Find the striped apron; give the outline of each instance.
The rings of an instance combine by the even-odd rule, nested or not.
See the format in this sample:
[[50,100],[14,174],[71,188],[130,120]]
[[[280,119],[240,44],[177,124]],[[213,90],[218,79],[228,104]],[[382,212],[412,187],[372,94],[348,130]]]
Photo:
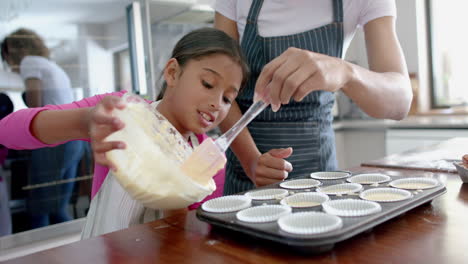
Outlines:
[[[273,112],[269,106],[248,126],[248,128],[260,152],[264,153],[274,148],[280,148],[293,147],[293,154],[287,159],[293,166],[293,171],[289,174],[288,179],[304,177],[315,171],[336,170],[336,159],[334,133],[332,126],[333,117],[331,111],[334,101],[334,93],[325,91],[313,91],[300,102],[291,101],[289,104],[282,106],[278,112]],[[249,12],[241,45],[250,66],[252,75],[248,82],[236,100],[243,114],[253,102],[253,97],[256,81],[261,71],[266,64],[283,53],[288,47],[295,47],[341,58],[343,45],[343,13],[342,0],[333,0],[333,12],[334,18],[332,23],[312,30],[292,35],[268,37],[263,37],[259,35],[257,23],[263,0],[253,0]],[[226,153],[228,161],[226,171],[224,194],[228,195],[251,189],[255,187],[251,180],[247,177],[239,162],[231,150]]]

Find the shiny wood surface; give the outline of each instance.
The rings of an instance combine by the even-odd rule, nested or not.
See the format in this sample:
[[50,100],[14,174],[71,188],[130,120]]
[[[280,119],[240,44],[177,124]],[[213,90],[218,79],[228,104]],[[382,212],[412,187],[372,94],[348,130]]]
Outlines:
[[318,261],[324,263],[468,263],[468,248],[466,244],[468,240],[468,184],[463,184],[456,174],[434,173],[422,171],[381,169],[365,167],[350,169],[354,172],[380,172],[398,176],[422,176],[439,178],[447,183],[447,193],[396,218],[390,220],[376,227],[372,230],[339,243],[331,251],[316,255],[310,255],[294,251],[287,247],[270,243],[264,240],[254,239],[211,226],[197,219],[194,211],[180,210],[161,220],[134,227],[102,236],[74,243],[5,262],[6,263],[94,263],[266,263],[312,263]]
[[421,170],[437,172],[441,172],[458,173],[452,163],[456,160],[461,160],[462,156],[468,153],[468,138],[464,137],[462,138],[455,138],[433,145],[419,148],[405,152],[388,156],[380,159],[364,162],[360,166],[403,169]]

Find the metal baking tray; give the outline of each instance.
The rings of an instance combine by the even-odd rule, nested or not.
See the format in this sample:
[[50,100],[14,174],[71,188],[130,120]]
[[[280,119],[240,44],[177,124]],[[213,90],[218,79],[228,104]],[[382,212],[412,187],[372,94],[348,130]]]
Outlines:
[[[433,188],[424,190],[412,191],[414,197],[398,202],[379,202],[382,208],[381,212],[371,215],[356,217],[341,217],[344,226],[340,229],[326,233],[311,235],[299,235],[287,233],[280,229],[276,221],[267,223],[249,223],[241,221],[236,218],[236,212],[226,213],[211,213],[203,210],[201,206],[197,210],[196,215],[200,220],[221,228],[233,231],[248,236],[276,243],[282,244],[297,250],[309,253],[318,253],[331,250],[335,244],[367,231],[414,208],[427,203],[446,192],[445,186],[439,179],[439,185]],[[338,180],[320,180],[322,183],[321,187],[342,183],[347,183],[346,179]],[[358,195],[347,195],[339,196],[329,195],[330,200],[339,199],[360,199]],[[252,200],[252,206],[256,206],[265,204],[279,204],[279,200],[258,201]],[[307,211],[323,211],[322,206],[312,208],[303,208],[297,209],[293,208],[292,213]],[[373,188],[384,187],[389,187],[387,182],[377,186],[363,185],[364,189],[362,191]],[[270,188],[281,188],[278,183],[259,188],[257,189]],[[288,190],[297,193],[307,190],[312,193],[317,188],[310,188],[302,190]],[[386,174],[391,177],[392,181],[398,179],[407,178],[409,177],[393,176]],[[362,174],[357,172],[355,175]]]

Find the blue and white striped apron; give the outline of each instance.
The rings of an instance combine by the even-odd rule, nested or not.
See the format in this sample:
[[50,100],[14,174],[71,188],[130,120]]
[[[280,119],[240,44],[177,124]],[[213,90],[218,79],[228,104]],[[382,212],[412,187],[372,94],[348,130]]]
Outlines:
[[[293,166],[293,170],[287,179],[304,177],[314,171],[336,170],[336,159],[334,133],[332,126],[333,117],[331,111],[334,101],[334,93],[325,91],[313,91],[300,102],[292,101],[288,104],[282,106],[278,112],[273,112],[269,106],[248,126],[248,128],[260,152],[264,153],[274,148],[280,148],[293,147],[293,155],[287,159]],[[334,18],[332,23],[312,30],[292,35],[269,37],[261,37],[258,31],[257,20],[264,0],[253,0],[249,12],[241,46],[247,58],[252,74],[250,79],[236,100],[243,114],[253,102],[253,96],[256,82],[260,72],[267,63],[281,54],[289,47],[296,47],[336,57],[342,57],[343,39],[343,13],[342,0],[333,0],[333,12]],[[251,180],[247,177],[240,164],[232,151],[228,149],[227,154],[228,163],[227,164],[224,194],[228,195],[251,189],[255,187]]]

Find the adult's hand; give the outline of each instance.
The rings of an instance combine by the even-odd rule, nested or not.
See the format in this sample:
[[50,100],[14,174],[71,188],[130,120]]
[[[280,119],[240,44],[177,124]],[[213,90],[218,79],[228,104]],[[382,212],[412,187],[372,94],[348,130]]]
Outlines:
[[468,168],[468,154],[467,154],[463,156],[462,161],[464,166]]
[[255,93],[255,100],[262,99],[272,104],[273,111],[277,111],[281,105],[289,103],[292,98],[296,101],[301,101],[306,96],[313,91],[320,90],[335,92],[344,86],[350,78],[350,73],[352,69],[347,62],[341,59],[309,51],[296,48],[288,48],[286,51],[266,65],[260,74],[256,84]]
[[262,186],[282,181],[288,177],[288,173],[292,171],[293,167],[289,162],[284,159],[287,158],[292,154],[293,150],[292,148],[286,148],[282,149],[272,149],[269,151],[260,155],[253,166],[252,174],[251,179],[256,186]]
[[102,99],[102,101],[90,110],[87,119],[92,149],[96,163],[106,166],[113,170],[116,170],[116,166],[106,158],[105,152],[115,149],[125,149],[125,143],[120,141],[109,141],[105,142],[104,139],[112,133],[123,128],[124,124],[121,120],[111,114],[114,109],[121,109],[125,108],[125,104],[120,97],[114,96],[107,96]]

